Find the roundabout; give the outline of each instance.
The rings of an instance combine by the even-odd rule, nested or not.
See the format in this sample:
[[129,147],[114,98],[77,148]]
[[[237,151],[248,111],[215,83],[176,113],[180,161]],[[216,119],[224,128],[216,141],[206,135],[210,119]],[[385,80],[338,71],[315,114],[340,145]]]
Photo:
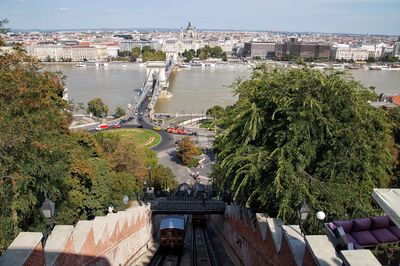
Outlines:
[[161,141],[161,135],[156,132],[152,130],[147,129],[135,128],[123,128],[119,129],[113,129],[103,133],[117,135],[123,138],[130,140],[135,140],[141,147],[145,146],[149,148],[151,148],[157,146]]

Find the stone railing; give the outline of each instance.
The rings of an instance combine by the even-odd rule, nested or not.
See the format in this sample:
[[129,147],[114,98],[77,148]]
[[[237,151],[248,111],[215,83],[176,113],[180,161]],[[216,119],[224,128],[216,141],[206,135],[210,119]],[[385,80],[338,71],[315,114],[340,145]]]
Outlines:
[[153,227],[152,229],[151,213],[149,205],[145,205],[132,208],[114,213],[110,213],[105,216],[101,216],[89,221],[79,221],[75,226],[69,225],[56,225],[49,236],[43,248],[42,242],[43,234],[36,232],[24,232],[20,233],[0,258],[0,265],[11,265],[15,266],[26,265],[124,265],[129,261],[135,260],[146,252],[152,239]]

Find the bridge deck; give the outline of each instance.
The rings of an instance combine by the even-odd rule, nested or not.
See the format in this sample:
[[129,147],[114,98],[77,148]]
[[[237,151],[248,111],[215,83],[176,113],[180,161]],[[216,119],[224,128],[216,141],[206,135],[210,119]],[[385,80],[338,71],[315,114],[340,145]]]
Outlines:
[[164,200],[155,200],[151,202],[151,209],[154,214],[223,214],[225,211],[225,203],[221,201],[214,201],[208,200],[204,201],[196,201],[190,200],[192,201]]

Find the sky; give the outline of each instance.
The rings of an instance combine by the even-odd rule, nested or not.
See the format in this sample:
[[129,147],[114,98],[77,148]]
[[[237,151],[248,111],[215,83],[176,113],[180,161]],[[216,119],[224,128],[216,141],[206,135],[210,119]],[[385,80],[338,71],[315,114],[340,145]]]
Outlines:
[[223,29],[306,32],[321,32],[400,35],[400,0],[235,0],[200,0],[194,1],[182,0],[60,0],[0,0],[0,19],[8,18],[10,22],[7,26],[13,29],[39,29],[43,30],[56,29],[141,28],[161,28],[178,29],[186,26],[189,21],[199,29]]

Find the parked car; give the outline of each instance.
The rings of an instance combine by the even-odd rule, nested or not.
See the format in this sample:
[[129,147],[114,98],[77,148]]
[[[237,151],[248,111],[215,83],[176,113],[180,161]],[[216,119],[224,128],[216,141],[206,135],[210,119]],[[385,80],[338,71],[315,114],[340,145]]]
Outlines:
[[162,130],[161,129],[161,127],[159,126],[155,126],[154,125],[153,130],[158,131]]
[[126,119],[122,119],[120,122],[120,124],[123,124],[127,122],[127,120]]
[[107,124],[99,124],[97,128],[95,129],[98,131],[105,130],[109,128],[109,125]]
[[117,128],[121,128],[121,125],[119,124],[115,124],[111,127],[115,129]]
[[143,128],[143,125],[138,125],[137,129],[138,128]]

